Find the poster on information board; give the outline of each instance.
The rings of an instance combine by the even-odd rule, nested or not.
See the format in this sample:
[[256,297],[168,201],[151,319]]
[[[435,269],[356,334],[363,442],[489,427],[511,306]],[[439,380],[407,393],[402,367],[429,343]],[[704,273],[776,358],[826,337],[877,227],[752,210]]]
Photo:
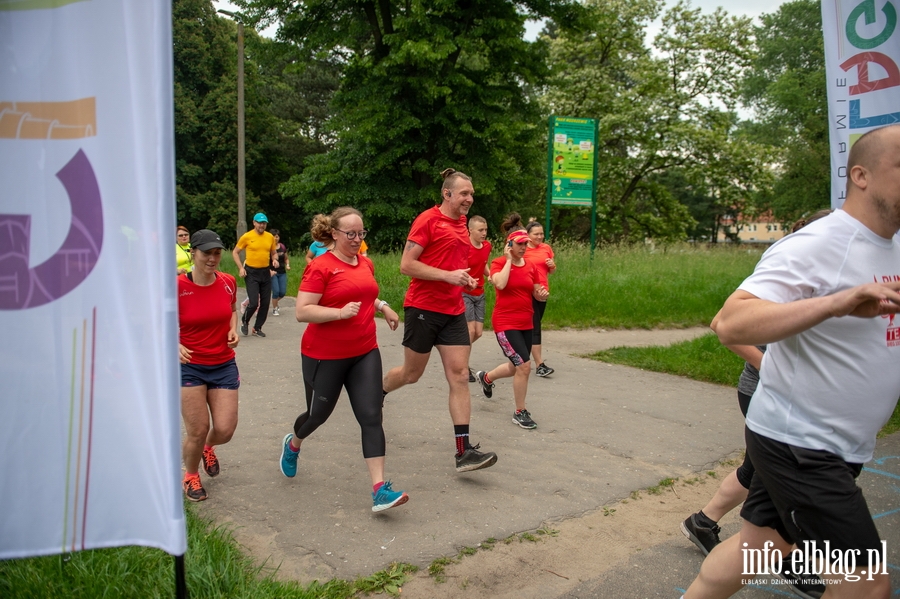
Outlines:
[[593,206],[595,178],[597,119],[551,116],[549,129],[550,133],[548,159],[548,196],[552,205]]

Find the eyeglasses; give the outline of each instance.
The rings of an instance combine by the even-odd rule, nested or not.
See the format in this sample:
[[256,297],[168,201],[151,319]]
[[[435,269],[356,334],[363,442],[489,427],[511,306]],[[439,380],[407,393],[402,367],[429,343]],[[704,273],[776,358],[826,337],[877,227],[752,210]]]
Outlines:
[[336,231],[343,233],[347,236],[348,240],[353,240],[357,238],[357,237],[361,240],[365,239],[368,233],[367,229],[358,232],[356,231],[350,231],[350,232],[334,229]]

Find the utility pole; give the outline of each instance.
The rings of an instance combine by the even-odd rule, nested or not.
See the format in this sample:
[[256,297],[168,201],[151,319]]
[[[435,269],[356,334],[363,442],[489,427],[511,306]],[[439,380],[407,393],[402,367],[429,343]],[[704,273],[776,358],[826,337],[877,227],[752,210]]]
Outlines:
[[245,111],[244,88],[244,26],[239,14],[219,8],[218,12],[230,17],[237,22],[237,76],[238,96],[237,105],[238,171],[238,210],[236,230],[238,240],[247,231],[246,208],[245,140]]

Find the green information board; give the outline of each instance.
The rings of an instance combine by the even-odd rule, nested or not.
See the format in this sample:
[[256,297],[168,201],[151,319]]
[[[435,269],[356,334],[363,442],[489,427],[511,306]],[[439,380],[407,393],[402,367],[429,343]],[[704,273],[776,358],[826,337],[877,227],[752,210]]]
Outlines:
[[548,194],[551,204],[591,207],[594,199],[597,119],[552,116],[550,119],[548,153]]
[[597,182],[596,177],[599,154],[596,150],[596,143],[599,137],[598,120],[590,118],[564,117],[551,116],[549,120],[548,169],[545,233],[549,239],[551,232],[551,205],[559,205],[591,208],[591,259],[596,245],[596,198]]

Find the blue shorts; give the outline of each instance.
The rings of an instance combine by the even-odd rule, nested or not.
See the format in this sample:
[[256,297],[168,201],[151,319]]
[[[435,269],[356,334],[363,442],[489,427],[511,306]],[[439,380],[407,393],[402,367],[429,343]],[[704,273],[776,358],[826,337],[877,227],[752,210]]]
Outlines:
[[216,365],[181,364],[181,387],[190,387],[205,386],[209,389],[220,389],[237,390],[240,386],[240,379],[235,359],[234,358],[224,363]]

